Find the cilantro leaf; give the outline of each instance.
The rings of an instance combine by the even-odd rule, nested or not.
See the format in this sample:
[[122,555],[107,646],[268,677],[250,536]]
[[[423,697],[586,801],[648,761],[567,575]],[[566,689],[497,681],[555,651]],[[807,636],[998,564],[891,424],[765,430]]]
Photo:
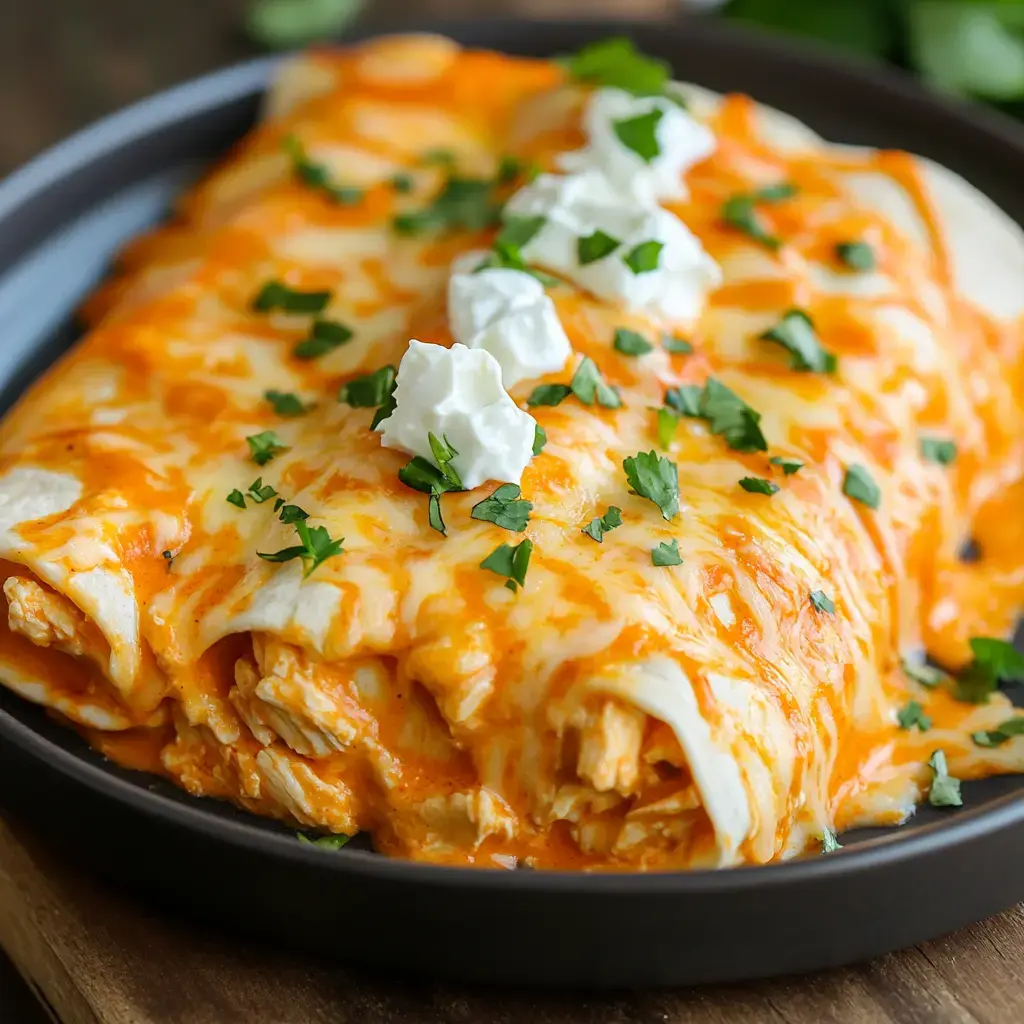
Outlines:
[[321,192],[334,203],[346,205],[357,203],[363,198],[364,190],[357,188],[341,186],[332,181],[329,171],[324,165],[311,160],[301,142],[293,134],[284,139],[284,147],[292,162],[292,173],[300,181],[314,190]]
[[662,335],[661,341],[664,349],[671,354],[690,354],[694,351],[691,343],[679,337],[667,333]]
[[586,405],[593,405],[595,400],[603,407],[613,409],[621,407],[622,401],[617,391],[605,383],[595,362],[588,356],[584,356],[574,374],[570,384],[571,392]]
[[919,442],[921,456],[926,460],[947,466],[953,463],[957,455],[957,446],[955,441],[931,437],[922,437]]
[[537,386],[527,398],[527,404],[532,407],[539,406],[557,406],[573,392],[570,386],[562,384],[543,384]]
[[908,677],[926,688],[932,689],[940,685],[948,676],[940,670],[926,664],[912,661],[904,657],[900,663],[901,670]]
[[992,731],[976,732],[971,735],[975,744],[981,747],[990,748],[997,747],[1009,741],[1015,736],[1024,735],[1024,717],[1015,717],[1004,722]]
[[932,723],[930,717],[924,714],[923,706],[917,700],[911,700],[897,712],[897,720],[900,729],[909,731],[916,726],[920,732],[929,731]]
[[242,509],[247,508],[246,504],[245,497],[241,491],[237,489],[233,489],[228,495],[226,501]]
[[623,466],[630,488],[638,495],[651,501],[658,506],[664,519],[669,521],[679,513],[679,504],[678,470],[676,464],[652,450],[648,453],[640,452],[635,456],[624,459]]
[[262,466],[269,462],[278,454],[288,448],[273,431],[268,430],[255,435],[247,436],[245,440],[249,446],[251,459],[258,465]]
[[604,516],[594,518],[580,531],[599,543],[602,543],[604,534],[622,525],[621,509],[615,506],[609,506]]
[[311,845],[325,849],[334,850],[340,849],[348,843],[351,837],[347,835],[341,834],[322,835],[312,840],[302,833],[296,833],[299,842],[304,844]]
[[835,614],[835,602],[822,591],[817,590],[810,593],[810,602],[812,606],[816,611],[829,614]]
[[390,177],[387,182],[390,187],[396,192],[400,194],[407,194],[412,192],[415,184],[412,175],[406,172],[398,172]]
[[739,480],[740,487],[749,493],[757,493],[769,496],[773,495],[781,489],[777,485],[763,478],[749,477],[745,477]]
[[737,194],[731,197],[721,207],[721,218],[725,224],[746,234],[751,238],[773,251],[779,249],[782,244],[781,240],[771,234],[764,225],[756,208],[758,203],[772,203],[791,198],[796,192],[795,186],[784,182],[750,193]]
[[299,396],[292,392],[283,392],[271,389],[264,392],[264,397],[273,407],[277,415],[288,418],[302,415],[312,410],[313,404],[306,405]]
[[731,449],[743,452],[767,451],[767,443],[759,427],[761,416],[728,388],[713,378],[706,381],[700,404],[700,415],[708,420],[712,434],[722,435]]
[[991,693],[997,689],[1000,682],[1024,682],[1024,656],[1009,643],[995,638],[974,637],[969,642],[974,656],[972,662],[958,675],[955,696],[959,700],[971,703],[986,703]]
[[495,225],[499,220],[501,205],[495,194],[495,182],[487,179],[466,178],[450,175],[441,190],[428,207],[419,211],[399,214],[392,221],[393,230],[402,235],[416,235],[428,231],[458,230],[479,231]]
[[629,118],[612,121],[612,130],[623,146],[637,154],[646,163],[651,163],[662,151],[657,135],[657,128],[665,113],[658,107],[646,113]]
[[675,412],[668,408],[660,408],[657,413],[657,429],[659,444],[663,449],[668,449],[675,437],[680,418]]
[[304,578],[308,578],[324,561],[343,552],[342,543],[345,538],[331,539],[326,528],[322,526],[310,528],[306,522],[300,520],[294,524],[300,541],[298,545],[270,553],[257,552],[258,557],[267,561],[277,563],[285,562],[298,558],[302,560],[304,568]]
[[531,217],[517,216],[509,216],[505,218],[503,226],[496,239],[497,244],[509,245],[521,248],[529,243],[545,226],[547,219],[544,215]]
[[779,344],[791,354],[791,369],[799,371],[809,371],[819,373],[833,373],[837,365],[836,357],[823,348],[809,316],[801,310],[794,309],[787,312],[779,323],[761,335],[761,339]]
[[623,328],[617,328],[614,333],[613,346],[616,351],[629,356],[640,356],[653,351],[654,345],[637,332]]
[[547,436],[545,431],[539,424],[535,424],[535,433],[533,447],[532,451],[534,456],[539,455],[547,443]]
[[601,86],[618,88],[638,96],[657,95],[663,91],[670,78],[669,66],[664,62],[647,56],[636,50],[632,41],[625,37],[615,37],[587,44],[565,62],[571,78]]
[[300,359],[313,359],[324,355],[350,340],[353,336],[352,330],[346,326],[338,322],[327,320],[316,320],[313,325],[310,336],[296,344],[293,350],[293,354]]
[[948,774],[946,755],[942,750],[936,750],[932,755],[928,763],[934,773],[928,795],[929,803],[936,807],[962,807],[961,782]]
[[444,536],[448,536],[442,516],[440,501],[440,493],[436,491],[432,491],[429,496],[428,503],[428,524],[435,530]]
[[533,549],[533,544],[529,539],[525,539],[517,545],[502,544],[491,553],[481,564],[481,568],[485,569],[507,578],[505,586],[514,592],[520,587],[525,586],[525,579]]
[[852,270],[864,272],[872,271],[876,268],[877,262],[873,248],[865,242],[855,241],[856,242],[841,243],[837,245],[835,250],[837,258],[843,265]]
[[657,269],[659,265],[661,251],[664,247],[664,243],[656,240],[650,240],[637,244],[622,260],[635,275],[651,272]]
[[851,464],[846,471],[843,487],[843,493],[850,498],[859,502],[873,509],[878,509],[881,499],[881,491],[877,484],[870,475],[866,468],[858,464]]
[[338,393],[338,401],[349,405],[354,408],[365,408],[378,407],[385,404],[395,389],[396,370],[393,365],[385,365],[377,370],[351,380],[342,385]]
[[280,311],[292,314],[319,314],[329,303],[333,294],[330,290],[310,291],[294,290],[278,280],[272,280],[265,283],[252,301],[252,309],[257,312],[265,312]]
[[464,489],[461,480],[457,472],[450,462],[459,454],[450,444],[446,438],[439,440],[432,432],[428,432],[428,443],[437,465],[448,485],[448,489]]
[[657,567],[667,567],[683,564],[683,560],[678,549],[678,541],[674,539],[670,542],[661,542],[652,550],[651,554],[652,564]]
[[701,402],[704,391],[701,387],[694,385],[684,385],[677,388],[667,390],[664,400],[666,405],[683,416],[694,418],[702,417],[701,408]]
[[833,853],[843,848],[839,841],[836,833],[831,829],[826,827],[823,831],[822,839],[821,840],[822,844],[821,855]]
[[264,485],[262,481],[262,477],[258,477],[249,487],[247,493],[250,498],[256,503],[262,503],[271,498],[277,496],[277,491],[270,485]]
[[790,459],[780,456],[775,456],[770,459],[771,464],[780,466],[783,470],[786,476],[792,475],[799,471],[805,465],[802,461],[794,459]]
[[510,531],[517,532],[525,530],[533,507],[531,502],[521,499],[521,488],[515,484],[507,483],[498,487],[491,495],[475,505],[471,511],[471,518],[492,523]]
[[282,504],[280,508],[279,521],[285,524],[291,524],[308,519],[310,515],[300,507],[293,504]]
[[580,236],[577,241],[577,260],[581,267],[597,261],[610,255],[623,244],[618,240],[600,230],[597,230],[589,236]]

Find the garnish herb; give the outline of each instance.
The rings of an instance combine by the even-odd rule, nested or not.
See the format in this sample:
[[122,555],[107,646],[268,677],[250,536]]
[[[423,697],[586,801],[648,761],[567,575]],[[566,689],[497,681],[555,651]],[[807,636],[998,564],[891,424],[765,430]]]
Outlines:
[[249,447],[252,460],[258,465],[262,466],[269,462],[281,452],[287,450],[287,446],[283,444],[275,432],[267,430],[255,435],[246,436],[246,441]]
[[713,378],[708,378],[700,402],[700,415],[708,420],[712,433],[723,436],[731,449],[743,452],[767,451],[767,443],[759,427],[760,415],[740,399],[736,394]]
[[694,351],[690,342],[676,336],[668,334],[663,334],[661,340],[662,345],[665,350],[671,354],[690,354]]
[[622,525],[621,509],[615,506],[610,506],[602,517],[596,517],[586,526],[582,528],[581,532],[602,544],[604,534]]
[[997,689],[1000,681],[1009,682],[1024,682],[1024,657],[1010,643],[994,638],[974,637],[969,642],[974,656],[972,662],[958,675],[955,693],[956,699],[971,703],[986,703],[991,693]]
[[226,501],[244,510],[247,507],[244,494],[239,489],[233,489],[227,496]]
[[429,496],[428,501],[428,524],[443,536],[447,536],[446,526],[443,520],[440,503],[440,493],[436,491],[432,491]]
[[299,416],[308,412],[314,406],[305,404],[297,394],[290,392],[282,392],[275,390],[264,391],[264,397],[273,407],[277,415],[288,418]]
[[431,527],[446,536],[446,531],[441,514],[440,495],[449,491],[463,489],[461,479],[450,462],[459,453],[445,440],[440,440],[431,432],[427,437],[436,465],[421,456],[416,456],[398,472],[399,480],[408,487],[428,494],[428,520]]
[[649,240],[636,245],[622,260],[635,275],[655,271],[659,265],[661,251],[664,247],[664,243],[654,240]]
[[786,458],[781,456],[775,456],[770,459],[770,463],[781,467],[786,476],[792,475],[799,471],[803,467],[804,463],[799,460]]
[[471,518],[492,523],[510,531],[517,532],[525,530],[533,507],[531,502],[521,499],[521,490],[518,485],[507,483],[500,486],[489,496],[474,506],[471,511]]
[[629,356],[640,356],[653,351],[654,345],[637,332],[623,328],[617,328],[614,333],[613,346],[616,351]]
[[833,853],[843,848],[841,843],[839,843],[837,835],[832,829],[826,827],[823,832],[821,855]]
[[328,320],[318,320],[313,323],[310,336],[296,344],[293,350],[293,354],[300,359],[310,359],[319,358],[350,340],[353,336],[352,330],[343,324]]
[[664,110],[656,108],[646,113],[630,118],[612,121],[612,129],[623,146],[637,154],[646,163],[650,163],[662,152],[657,136],[657,128],[664,115]]
[[408,194],[414,189],[414,178],[409,174],[404,172],[400,172],[393,175],[387,182],[395,192],[402,194]]
[[624,37],[615,37],[588,44],[565,61],[567,70],[574,79],[602,86],[618,88],[639,96],[657,95],[663,92],[670,78],[668,64],[646,56],[636,50],[631,40]]
[[543,384],[537,386],[527,398],[527,404],[532,407],[539,406],[557,406],[573,392],[570,386],[562,384]]
[[547,442],[547,436],[545,431],[539,424],[535,424],[535,433],[532,452],[535,457],[541,453]]
[[849,269],[864,272],[876,269],[877,263],[873,248],[865,242],[850,242],[837,244],[835,252],[839,261]]
[[485,569],[507,578],[505,586],[514,592],[520,587],[525,586],[525,579],[534,546],[529,539],[525,539],[517,545],[502,544],[491,553],[481,564],[481,568]]
[[897,721],[901,730],[910,730],[916,726],[920,732],[928,731],[931,727],[932,722],[929,716],[925,715],[923,707],[917,700],[911,700],[897,712]]
[[668,459],[660,456],[653,450],[647,453],[640,452],[635,456],[624,459],[623,466],[629,485],[634,493],[651,501],[658,506],[664,519],[669,521],[679,513],[679,502],[678,470],[676,464]]
[[613,409],[621,407],[622,402],[618,392],[604,381],[596,364],[590,357],[585,356],[576,370],[570,383],[571,390],[580,401],[589,406],[596,400],[602,407]]
[[328,290],[304,291],[293,289],[279,281],[272,280],[265,283],[252,301],[252,310],[262,313],[280,311],[292,314],[305,314],[314,315],[323,311],[331,300],[332,292]]
[[794,309],[787,312],[779,323],[768,331],[761,335],[761,339],[779,344],[791,354],[791,369],[799,371],[807,371],[819,373],[833,373],[837,365],[836,357],[823,348],[809,316],[801,310]]
[[1004,722],[993,731],[976,732],[971,735],[975,744],[981,747],[990,748],[997,747],[1009,741],[1015,736],[1024,735],[1024,717],[1015,717]]
[[309,514],[300,507],[293,504],[281,504],[279,519],[282,523],[290,525],[300,521],[304,521],[309,518]]
[[881,493],[880,489],[864,466],[857,464],[853,464],[847,468],[843,486],[843,492],[846,496],[863,504],[872,509],[878,509],[881,499]]
[[782,244],[781,240],[770,234],[763,224],[756,208],[756,204],[777,202],[792,197],[796,192],[795,187],[787,183],[780,183],[752,193],[739,194],[731,197],[723,205],[721,211],[722,220],[729,226],[741,231],[754,240],[774,251],[780,248]]
[[347,835],[341,834],[323,835],[312,840],[302,833],[296,833],[299,842],[304,844],[316,846],[324,849],[337,850],[345,846],[349,841],[351,837]]
[[441,147],[437,147],[424,151],[419,158],[420,165],[436,165],[450,167],[455,164],[456,157],[454,151]]
[[657,414],[657,428],[659,445],[664,449],[668,449],[675,437],[680,417],[669,408],[660,408]]
[[422,210],[397,215],[391,223],[395,231],[403,235],[416,235],[428,231],[457,230],[480,231],[497,223],[502,205],[495,196],[495,182],[490,180],[458,177],[452,174],[429,206]]
[[449,485],[448,489],[462,489],[462,482],[457,472],[451,464],[452,460],[458,455],[457,451],[451,446],[446,437],[440,441],[433,432],[428,432],[428,442],[438,468]]
[[262,503],[271,498],[277,496],[277,491],[270,485],[264,485],[262,481],[262,477],[258,477],[249,487],[247,493],[250,498],[256,503]]
[[665,405],[676,411],[682,416],[693,418],[701,418],[701,400],[705,389],[695,385],[684,385],[677,388],[669,389],[665,394]]
[[386,365],[375,371],[353,379],[342,385],[338,393],[338,401],[356,408],[367,408],[378,407],[386,403],[394,390],[396,373],[395,366]]
[[311,527],[304,521],[299,521],[294,524],[301,544],[270,553],[257,552],[258,557],[270,562],[281,563],[298,558],[302,560],[304,568],[304,578],[308,578],[323,562],[343,551],[342,545],[344,538],[332,539],[324,526]]
[[547,218],[542,215],[533,217],[513,216],[506,217],[496,240],[496,245],[513,246],[519,249],[528,244],[540,231],[546,223]]
[[829,614],[835,614],[835,602],[822,591],[817,590],[810,593],[810,602],[812,606],[816,611]]
[[945,673],[938,669],[923,663],[919,663],[903,658],[900,663],[901,669],[905,675],[926,688],[934,689],[949,677]]
[[577,241],[577,258],[580,266],[584,266],[597,261],[610,255],[621,245],[620,241],[600,230],[596,230],[593,234],[586,236],[580,236]]
[[661,542],[652,550],[651,554],[652,564],[657,567],[667,567],[683,564],[683,560],[678,549],[678,541],[674,539],[670,542]]
[[739,482],[740,487],[748,492],[761,494],[769,496],[773,495],[781,489],[777,485],[763,478],[749,477],[743,477]]
[[357,188],[340,186],[333,182],[329,171],[325,166],[310,159],[302,143],[292,134],[284,140],[284,147],[291,159],[293,173],[298,179],[311,188],[321,192],[335,203],[346,205],[357,203],[363,198],[364,190]]
[[957,447],[955,441],[931,437],[922,437],[919,442],[921,455],[926,460],[947,466],[953,463],[957,455]]
[[961,782],[948,774],[946,755],[942,750],[937,750],[932,754],[928,763],[934,774],[928,795],[929,803],[936,807],[962,807]]

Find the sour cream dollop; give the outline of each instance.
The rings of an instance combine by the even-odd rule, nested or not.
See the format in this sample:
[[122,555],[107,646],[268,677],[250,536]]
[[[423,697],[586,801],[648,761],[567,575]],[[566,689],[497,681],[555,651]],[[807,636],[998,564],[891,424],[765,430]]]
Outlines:
[[399,449],[435,462],[427,434],[446,441],[457,453],[450,462],[467,490],[490,480],[520,484],[523,471],[532,458],[536,424],[534,418],[519,408],[503,388],[501,365],[488,351],[454,344],[451,348],[412,340],[399,366],[394,397],[397,408],[377,426],[383,447]]

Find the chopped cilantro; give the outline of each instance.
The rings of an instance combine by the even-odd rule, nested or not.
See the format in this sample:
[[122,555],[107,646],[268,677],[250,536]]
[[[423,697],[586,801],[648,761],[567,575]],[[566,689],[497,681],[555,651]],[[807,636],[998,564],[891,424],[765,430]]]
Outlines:
[[677,388],[669,389],[666,393],[664,401],[667,406],[683,416],[694,418],[702,417],[701,408],[701,401],[704,389],[695,385],[684,385]]
[[958,675],[955,696],[959,700],[971,703],[986,703],[991,693],[997,689],[999,682],[1024,682],[1024,656],[1009,643],[995,638],[974,637],[969,642],[974,658]]
[[245,497],[241,491],[237,489],[233,489],[228,495],[226,501],[242,509],[247,508],[246,504]]
[[975,744],[981,747],[990,748],[999,746],[1009,741],[1015,736],[1024,735],[1024,717],[1015,717],[1005,721],[995,730],[972,733],[972,738]]
[[630,487],[638,496],[648,499],[658,506],[664,519],[669,521],[679,513],[679,502],[678,470],[676,464],[652,451],[647,453],[639,452],[636,456],[624,458],[623,467]]
[[535,433],[533,447],[532,451],[534,456],[539,455],[547,443],[547,437],[546,432],[539,424],[535,424]]
[[353,336],[352,330],[343,324],[328,320],[316,320],[313,324],[309,337],[296,344],[293,350],[293,354],[300,359],[312,359],[320,357],[335,349],[350,340]]
[[440,502],[440,492],[432,491],[429,496],[428,503],[428,524],[435,530],[445,536],[447,536],[446,527],[443,520]]
[[849,269],[864,272],[871,271],[876,268],[877,262],[873,248],[865,242],[838,243],[835,250],[838,260]]
[[932,755],[928,763],[934,773],[928,795],[929,803],[936,807],[962,807],[961,782],[948,774],[946,755],[942,750],[936,750]]
[[566,60],[566,67],[570,75],[577,80],[601,86],[617,88],[640,96],[661,94],[670,78],[669,67],[665,62],[647,56],[636,50],[632,41],[625,37],[615,37],[587,44]]
[[763,478],[749,477],[745,477],[739,480],[740,487],[748,492],[761,494],[769,496],[773,495],[778,492],[780,488],[775,484]]
[[395,192],[402,194],[408,194],[414,189],[414,180],[412,176],[405,172],[400,172],[395,174],[388,179],[388,183]]
[[929,731],[932,723],[930,717],[924,714],[923,706],[917,700],[911,700],[897,712],[898,727],[903,730],[910,730],[916,726],[920,732]]
[[951,440],[929,437],[922,437],[919,442],[921,455],[926,460],[947,466],[955,461],[957,454],[957,447],[955,442]]
[[599,543],[602,543],[604,534],[622,525],[621,509],[615,506],[609,506],[605,514],[590,521],[581,531],[583,533]]
[[299,416],[308,412],[314,406],[305,404],[297,394],[290,392],[283,392],[275,390],[266,390],[263,397],[272,405],[276,414],[287,418]]
[[595,362],[588,356],[584,356],[574,374],[570,384],[571,392],[586,405],[593,405],[595,400],[601,406],[612,409],[621,407],[622,403],[617,391],[605,383]]
[[284,445],[276,434],[268,430],[255,435],[246,436],[246,441],[249,447],[252,460],[258,465],[262,466],[269,462],[279,453],[286,450],[288,446]]
[[570,386],[562,384],[542,384],[533,389],[527,400],[528,406],[557,406],[573,392]]
[[292,170],[295,177],[314,190],[321,192],[335,203],[347,205],[357,203],[361,200],[364,194],[362,189],[337,185],[331,178],[330,172],[324,165],[311,161],[303,145],[293,134],[284,139],[284,147],[292,162]]
[[481,564],[481,568],[485,569],[507,578],[505,586],[514,592],[520,587],[525,586],[525,579],[533,549],[533,544],[529,539],[525,539],[517,545],[502,544],[491,553]]
[[506,217],[502,228],[497,237],[497,244],[509,245],[521,248],[529,243],[540,231],[546,223],[547,218],[542,215],[533,217],[513,216]]
[[938,686],[948,678],[946,674],[938,669],[923,663],[915,662],[903,657],[900,663],[903,673],[909,678],[927,688],[932,689]]
[[507,483],[498,487],[491,495],[475,505],[471,511],[471,518],[492,523],[510,531],[517,532],[525,530],[533,507],[531,502],[521,499],[521,488],[515,484]]
[[810,593],[810,602],[813,608],[817,611],[829,614],[835,614],[835,605],[833,600],[826,595],[823,591],[817,590]]
[[791,357],[791,369],[799,371],[807,371],[819,373],[833,373],[837,365],[836,357],[823,348],[809,316],[801,310],[794,309],[787,312],[779,323],[768,331],[761,335],[761,339],[779,344],[789,352]]
[[342,385],[338,393],[338,401],[356,408],[366,408],[379,407],[385,403],[394,391],[396,372],[394,366],[386,365],[373,372],[353,379]]
[[759,427],[761,416],[728,388],[713,378],[708,378],[700,402],[700,415],[708,420],[712,434],[723,436],[731,449],[743,452],[767,451],[767,443]]
[[314,839],[310,839],[302,833],[296,833],[299,842],[304,844],[311,845],[325,849],[336,850],[340,849],[348,843],[351,837],[343,834],[322,835]]
[[438,468],[449,485],[448,489],[462,489],[463,485],[457,472],[451,464],[453,459],[458,455],[457,451],[451,446],[446,437],[442,440],[437,438],[432,432],[428,432],[428,442]]
[[667,333],[662,335],[661,342],[664,349],[671,354],[690,354],[694,351],[691,343],[679,337]]
[[270,485],[264,485],[262,481],[262,477],[258,477],[249,487],[247,491],[248,496],[257,504],[262,503],[269,499],[277,496],[277,491]]
[[799,471],[805,465],[802,461],[794,459],[790,459],[780,456],[775,456],[770,459],[770,463],[781,467],[786,476],[792,475]]
[[396,232],[403,235],[414,235],[429,231],[456,230],[479,231],[496,224],[500,214],[501,204],[495,196],[495,183],[490,180],[458,177],[452,174],[429,206],[422,210],[398,215],[393,219],[392,224]]
[[662,151],[657,135],[657,129],[664,115],[663,109],[655,108],[648,112],[629,118],[613,121],[612,126],[613,131],[623,146],[637,154],[644,163],[651,163]]
[[294,525],[301,544],[270,553],[257,552],[258,557],[270,562],[281,563],[300,558],[304,567],[304,577],[308,578],[316,568],[329,558],[341,553],[344,538],[331,539],[326,528],[321,526],[311,528],[305,521],[299,520]]
[[670,542],[661,542],[652,550],[651,554],[652,564],[657,567],[665,567],[683,564],[683,560],[678,549],[678,541],[674,539]]
[[847,468],[843,486],[843,493],[850,498],[859,502],[873,509],[878,509],[881,499],[881,491],[877,484],[870,475],[866,468],[858,464],[853,464]]
[[823,831],[822,839],[821,840],[822,844],[821,855],[833,853],[843,848],[839,841],[836,833],[831,829],[826,827]]
[[680,417],[669,408],[662,408],[657,411],[657,428],[659,444],[663,449],[668,449],[675,437]]
[[769,203],[784,200],[795,194],[795,188],[787,183],[781,183],[755,192],[735,195],[729,198],[723,205],[721,211],[722,220],[729,226],[741,231],[754,240],[774,251],[781,247],[781,240],[769,233],[760,218],[756,206],[760,202]]
[[310,515],[300,507],[293,504],[281,504],[280,510],[279,521],[285,524],[291,524],[308,519]]
[[265,283],[252,301],[252,310],[259,312],[281,311],[292,314],[317,314],[323,311],[330,302],[332,295],[330,290],[304,291],[293,289],[279,281],[272,280]]
[[456,155],[452,150],[440,147],[436,147],[427,150],[422,153],[419,158],[419,163],[423,165],[435,165],[447,167],[454,166],[456,159]]
[[631,356],[640,356],[653,351],[654,345],[637,332],[623,328],[617,328],[614,333],[613,346],[620,353]]
[[584,266],[597,261],[610,255],[621,245],[620,241],[600,230],[598,230],[587,236],[580,236],[577,241],[577,258],[580,266]]

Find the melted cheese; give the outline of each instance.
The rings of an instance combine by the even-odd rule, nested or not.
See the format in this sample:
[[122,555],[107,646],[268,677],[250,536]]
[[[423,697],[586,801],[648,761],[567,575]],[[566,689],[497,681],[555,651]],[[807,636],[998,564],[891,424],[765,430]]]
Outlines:
[[[262,125],[180,203],[176,219],[129,246],[117,275],[87,304],[92,332],[27,394],[0,428],[0,550],[8,615],[0,624],[0,679],[75,722],[108,757],[170,777],[187,790],[327,832],[370,831],[382,852],[443,863],[602,869],[653,869],[770,862],[813,849],[825,828],[902,821],[928,786],[930,752],[942,748],[960,778],[1024,769],[1024,736],[987,750],[969,738],[1010,716],[1004,696],[974,707],[907,681],[898,659],[922,649],[953,668],[968,659],[968,637],[1006,633],[1022,605],[1024,418],[1021,231],[958,177],[908,155],[829,146],[786,115],[686,86],[691,144],[672,181],[660,164],[647,185],[671,200],[643,215],[677,226],[702,277],[681,303],[649,302],[580,275],[528,293],[554,349],[508,352],[505,403],[526,420],[525,399],[537,383],[563,384],[585,355],[623,399],[616,409],[577,400],[532,408],[548,442],[521,474],[522,497],[534,506],[524,534],[470,516],[502,475],[479,457],[476,490],[443,495],[447,538],[428,526],[428,499],[398,482],[407,455],[382,445],[370,410],[334,401],[339,385],[402,360],[411,338],[448,348],[455,333],[498,332],[490,316],[452,322],[446,294],[453,260],[491,244],[494,229],[403,235],[390,229],[394,215],[422,210],[442,188],[447,171],[423,153],[445,147],[462,175],[492,177],[507,151],[554,174],[585,157],[590,171],[622,176],[625,155],[610,149],[606,111],[552,63],[465,51],[434,37],[403,37],[289,64]],[[768,453],[736,453],[700,419],[682,419],[666,454],[678,467],[681,512],[668,522],[627,484],[622,459],[658,447],[657,412],[666,388],[719,379],[760,413]],[[321,316],[348,324],[354,337],[314,360],[295,356],[312,318],[251,308],[267,280],[333,296]],[[298,542],[269,501],[226,502],[259,478],[345,547],[306,576],[303,563],[260,560]],[[759,337],[792,307],[806,310],[839,369],[829,376],[791,370],[787,354]],[[758,208],[765,228],[785,243],[773,252],[721,222],[722,202],[783,180],[795,184],[795,198]],[[282,144],[291,135],[362,199],[338,205],[291,174]],[[533,542],[525,587],[515,593],[480,565],[498,545]],[[843,496],[843,474],[852,463],[868,467],[883,496],[876,511]],[[837,243],[863,238],[878,256],[874,272],[858,276],[836,263]],[[921,435],[954,438],[960,455],[948,468],[921,459]],[[896,727],[896,709],[916,698],[934,722],[927,734]],[[265,466],[252,462],[245,438],[272,429],[282,447]],[[298,392],[309,411],[283,419],[263,397],[267,389]],[[612,347],[618,328],[644,334],[655,347],[639,357]],[[581,529],[614,505],[623,521],[598,544]],[[740,489],[742,476],[771,478],[781,489],[770,498]],[[651,549],[677,543],[682,565],[654,567]],[[693,354],[671,354],[658,343],[662,331],[686,336]],[[778,454],[804,463],[791,477],[768,461]],[[979,562],[957,559],[966,537],[980,542]],[[834,615],[810,605],[816,589],[835,601]],[[563,273],[573,260],[532,254]],[[408,173],[411,192],[389,184],[396,172]]]

